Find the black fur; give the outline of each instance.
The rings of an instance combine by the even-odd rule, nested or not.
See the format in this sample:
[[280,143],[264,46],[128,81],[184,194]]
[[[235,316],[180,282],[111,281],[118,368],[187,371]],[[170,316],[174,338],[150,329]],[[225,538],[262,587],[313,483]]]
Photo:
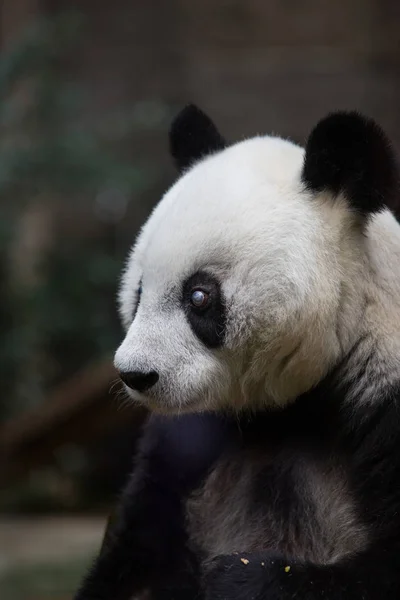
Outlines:
[[181,172],[193,165],[194,163],[208,155],[224,149],[227,146],[225,141],[210,118],[194,105],[190,104],[177,115],[171,126],[169,136],[171,154],[178,169]]
[[142,281],[140,280],[138,287],[136,291],[131,310],[131,322],[133,322],[135,318],[138,311],[141,299],[142,291]]
[[106,539],[101,552],[76,595],[74,600],[129,600],[132,595],[148,588],[159,598],[168,598],[172,589],[176,598],[193,598],[198,589],[198,562],[187,546],[187,537],[184,526],[184,501],[191,489],[198,485],[226,444],[227,426],[224,418],[213,415],[204,414],[175,417],[150,416],[139,449],[136,468],[122,496],[116,517],[106,535]]
[[339,112],[330,115],[319,122],[310,135],[307,144],[302,178],[307,187],[314,192],[329,191],[336,195],[343,192],[353,209],[363,214],[375,213],[383,209],[385,205],[393,210],[397,208],[398,186],[398,170],[394,153],[384,132],[374,121],[355,112]]
[[396,600],[400,595],[400,384],[390,390],[385,398],[376,398],[376,409],[368,409],[369,414],[361,407],[344,403],[345,389],[336,387],[334,378],[330,377],[315,390],[299,399],[295,405],[282,412],[241,425],[245,447],[258,446],[264,452],[272,447],[277,451],[271,464],[264,469],[254,488],[255,506],[274,506],[276,519],[288,524],[294,517],[301,531],[313,517],[312,507],[306,505],[303,498],[296,497],[294,483],[296,462],[307,459],[328,464],[333,457],[346,470],[357,505],[361,522],[368,530],[369,544],[366,549],[332,564],[323,565],[299,560],[293,555],[283,555],[278,551],[248,553],[244,551],[216,558],[205,582],[205,600],[327,600]]
[[[335,373],[291,406],[280,412],[266,412],[227,421],[207,417],[196,441],[192,434],[199,425],[196,417],[191,421],[181,421],[181,432],[186,431],[188,437],[180,442],[179,429],[169,429],[168,420],[150,424],[137,469],[122,501],[122,519],[111,546],[96,563],[76,599],[83,600],[126,600],[141,589],[150,588],[152,599],[255,600],[393,600],[400,598],[400,386],[393,387],[376,400],[376,409],[350,406],[345,402],[346,388],[337,385]],[[272,511],[281,533],[276,539],[276,549],[247,554],[246,548],[238,548],[239,553],[216,557],[204,580],[199,569],[201,556],[187,537],[183,507],[190,490],[199,486],[207,471],[222,454],[230,462],[238,460],[247,465],[261,465],[248,500],[250,514],[262,515],[263,511]],[[358,553],[331,564],[322,564],[301,560],[293,553],[282,553],[282,542],[291,527],[301,540],[314,520],[314,508],[297,491],[299,468],[308,463],[317,464],[328,471],[332,461],[345,471],[360,521],[368,533],[369,544]],[[192,447],[192,455],[186,456],[187,447]],[[211,441],[210,451],[204,452]]]
[[[214,276],[205,272],[198,272],[191,276],[184,282],[182,299],[183,307],[185,313],[193,331],[200,340],[209,348],[216,348],[222,345],[224,341],[224,337],[226,321],[226,310],[220,284]],[[191,304],[190,300],[192,292],[196,289],[201,289],[209,294],[209,302],[205,308],[197,308]]]
[[[205,600],[289,600],[396,600],[400,593],[399,578],[395,573],[399,570],[400,564],[399,549],[398,544],[392,547],[376,544],[368,552],[333,565],[324,565],[306,564],[271,553],[257,553],[226,556],[216,561],[216,566],[208,577]],[[247,565],[242,562],[242,557],[249,561]]]

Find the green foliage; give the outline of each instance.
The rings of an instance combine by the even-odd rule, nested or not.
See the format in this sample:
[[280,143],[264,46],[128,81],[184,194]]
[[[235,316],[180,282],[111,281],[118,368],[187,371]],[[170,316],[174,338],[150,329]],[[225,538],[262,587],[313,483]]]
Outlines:
[[[118,222],[126,212],[130,201],[154,182],[155,176],[146,164],[132,164],[123,156],[123,150],[135,132],[142,128],[155,129],[161,126],[166,115],[164,105],[157,103],[140,103],[128,111],[120,110],[97,123],[83,118],[84,91],[64,75],[64,62],[78,43],[84,25],[78,13],[68,13],[53,19],[40,20],[0,58],[0,199],[2,214],[0,226],[0,326],[2,342],[0,346],[0,380],[3,386],[0,401],[0,417],[9,415],[41,400],[50,386],[90,361],[114,350],[119,334],[115,313],[115,290],[122,257],[115,243],[118,233]],[[17,242],[18,226],[25,211],[41,201],[51,205],[55,214],[69,215],[68,219],[77,223],[83,218],[97,221],[94,234],[72,236],[73,227],[55,229],[56,239],[40,258],[35,283],[27,284],[14,275],[9,251]]]

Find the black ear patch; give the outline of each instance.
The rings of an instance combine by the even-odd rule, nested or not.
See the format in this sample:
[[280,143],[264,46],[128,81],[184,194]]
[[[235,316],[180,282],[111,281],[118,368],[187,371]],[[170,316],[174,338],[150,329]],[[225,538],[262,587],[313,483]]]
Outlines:
[[172,123],[169,134],[170,150],[175,163],[179,171],[182,171],[189,167],[196,161],[210,154],[221,150],[226,147],[226,142],[210,118],[194,105],[187,105],[177,116]]
[[385,206],[392,208],[396,207],[398,191],[398,173],[397,162],[389,141],[382,129],[372,120],[354,112],[337,112],[320,121],[311,133],[307,142],[302,178],[308,189],[318,193],[326,189],[334,194],[343,193],[353,208],[363,214],[378,212]]

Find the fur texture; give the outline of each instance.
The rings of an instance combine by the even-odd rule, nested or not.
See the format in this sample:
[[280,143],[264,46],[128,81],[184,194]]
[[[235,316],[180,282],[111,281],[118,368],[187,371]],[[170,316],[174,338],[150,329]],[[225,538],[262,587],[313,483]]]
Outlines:
[[103,599],[112,600],[129,599],[134,594],[143,595],[150,586],[153,592],[151,597],[168,598],[172,589],[176,598],[193,598],[199,589],[199,562],[188,546],[188,537],[185,528],[185,500],[193,489],[197,487],[216,458],[229,443],[227,436],[228,427],[225,419],[216,415],[204,415],[187,415],[177,418],[170,418],[153,415],[146,425],[139,449],[133,474],[120,500],[116,517],[108,529],[102,551],[77,592],[74,600]]
[[[181,114],[171,132],[174,159],[186,171],[161,201],[142,230],[127,263],[121,285],[120,308],[126,334],[114,360],[121,373],[157,373],[158,380],[142,393],[130,382],[126,388],[132,399],[160,413],[197,413],[178,417],[165,416],[149,422],[137,467],[121,504],[121,517],[107,549],[100,556],[77,597],[81,600],[125,600],[146,590],[152,599],[170,598],[216,600],[376,600],[400,598],[400,226],[389,209],[395,209],[397,173],[389,143],[377,124],[354,113],[340,113],[320,122],[311,134],[305,150],[287,141],[269,136],[250,139],[231,146],[203,143],[202,138],[218,140],[220,135],[209,119],[190,108]],[[194,127],[198,141],[181,134]],[[183,440],[177,431],[199,431]]]
[[330,115],[319,123],[312,132],[307,143],[306,156],[302,177],[307,186],[316,193],[327,189],[335,195],[343,193],[353,208],[365,214],[378,212],[388,206],[393,209],[398,201],[398,177],[396,161],[386,135],[374,121],[355,112],[341,112]]
[[205,156],[221,150],[226,146],[226,142],[208,116],[203,113],[200,109],[193,105],[188,105],[177,117],[172,124],[169,137],[171,154],[178,169],[181,172],[188,168]]

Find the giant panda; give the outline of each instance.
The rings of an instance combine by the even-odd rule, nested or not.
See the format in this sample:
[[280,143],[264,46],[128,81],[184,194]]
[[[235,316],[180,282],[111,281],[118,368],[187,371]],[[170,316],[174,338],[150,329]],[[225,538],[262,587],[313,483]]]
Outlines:
[[303,148],[280,137],[260,136],[229,145],[205,113],[191,104],[176,117],[170,129],[170,150],[181,175],[157,206],[140,233],[123,273],[120,294],[120,310],[126,333],[114,361],[131,400],[150,409],[134,471],[121,498],[119,514],[109,540],[82,583],[76,600],[127,600],[131,598],[203,600],[375,600],[400,598],[400,226],[395,217],[398,198],[398,173],[394,151],[378,124],[356,112],[336,112],[318,121]]

